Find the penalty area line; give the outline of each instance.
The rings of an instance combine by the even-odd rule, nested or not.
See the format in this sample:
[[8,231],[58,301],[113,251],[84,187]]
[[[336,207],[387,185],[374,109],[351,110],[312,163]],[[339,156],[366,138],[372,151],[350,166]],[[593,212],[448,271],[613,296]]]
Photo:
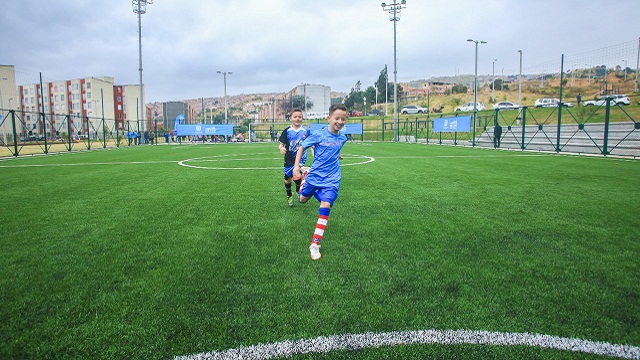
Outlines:
[[305,339],[294,341],[286,341],[242,347],[220,351],[175,357],[176,360],[227,359],[269,359],[307,353],[325,353],[341,350],[355,350],[388,346],[423,344],[437,344],[454,345],[465,344],[507,346],[527,346],[593,354],[629,359],[640,359],[640,348],[635,346],[612,344],[601,342],[539,334],[521,333],[509,333],[482,331],[458,330],[423,330],[417,331],[353,334],[323,336],[312,339]]

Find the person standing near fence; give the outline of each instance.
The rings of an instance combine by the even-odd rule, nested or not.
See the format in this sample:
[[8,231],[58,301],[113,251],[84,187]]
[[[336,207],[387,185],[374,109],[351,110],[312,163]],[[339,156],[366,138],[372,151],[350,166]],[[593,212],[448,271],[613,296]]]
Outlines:
[[[320,246],[328,221],[332,206],[337,198],[340,186],[341,178],[340,161],[342,157],[340,153],[342,148],[347,141],[347,137],[339,131],[345,126],[348,113],[344,105],[334,104],[329,108],[328,126],[322,129],[314,132],[301,143],[304,150],[314,146],[314,160],[307,174],[303,179],[299,194],[299,203],[306,203],[313,195],[320,203],[316,226],[309,246],[311,258],[318,261],[321,257]],[[300,168],[303,152],[299,150],[294,164],[293,176],[301,176],[301,168]]]
[[[294,108],[291,113],[291,125],[285,128],[282,132],[279,138],[279,151],[284,157],[284,182],[287,198],[288,206],[292,207],[294,203],[292,189],[292,181],[296,186],[296,192],[299,193],[301,181],[300,174],[296,177],[293,173],[296,156],[301,144],[311,133],[309,128],[302,126],[303,115],[302,110],[298,108]],[[306,150],[303,150],[301,156],[300,162],[303,166],[306,161]]]
[[501,126],[500,125],[496,123],[495,127],[494,128],[494,148],[499,148],[501,143],[502,130],[503,130]]

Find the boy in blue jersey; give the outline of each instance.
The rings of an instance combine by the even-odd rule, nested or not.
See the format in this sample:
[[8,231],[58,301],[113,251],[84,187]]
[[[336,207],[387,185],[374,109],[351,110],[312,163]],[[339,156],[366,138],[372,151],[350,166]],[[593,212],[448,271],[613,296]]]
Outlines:
[[[293,206],[294,202],[292,194],[292,179],[296,186],[296,193],[300,191],[301,180],[300,176],[294,176],[293,171],[296,154],[303,140],[307,138],[310,134],[310,130],[302,125],[303,115],[302,110],[298,108],[294,108],[290,115],[291,125],[284,129],[279,138],[279,151],[284,157],[284,179],[285,189],[287,194],[289,207]],[[306,161],[306,151],[304,149],[300,162],[303,165]]]
[[[301,143],[303,150],[314,146],[314,159],[312,165],[303,181],[299,194],[299,202],[306,203],[313,195],[320,203],[316,227],[310,245],[311,258],[318,261],[321,257],[320,245],[328,220],[332,206],[338,195],[341,178],[340,161],[341,157],[340,152],[347,139],[346,135],[339,132],[345,125],[348,114],[345,106],[333,104],[329,109],[328,126],[319,131],[315,131]],[[294,176],[300,176],[300,168],[303,152],[299,151],[295,160],[293,172]]]

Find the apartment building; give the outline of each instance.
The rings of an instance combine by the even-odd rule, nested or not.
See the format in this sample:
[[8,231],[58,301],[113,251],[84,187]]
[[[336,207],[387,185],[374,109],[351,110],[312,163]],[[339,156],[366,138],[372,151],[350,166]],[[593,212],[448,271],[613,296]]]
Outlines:
[[305,96],[307,100],[312,102],[313,104],[312,108],[302,109],[306,110],[307,114],[311,113],[320,114],[327,113],[331,104],[331,87],[317,84],[301,84],[293,88],[289,93],[289,95],[298,96]]
[[[138,125],[144,129],[144,123],[137,124],[138,118],[140,85],[114,85],[114,77],[103,76],[48,82],[44,83],[28,84],[16,86],[16,111],[20,120],[16,131],[21,135],[45,135],[55,137],[65,134],[91,135],[106,132],[125,131],[128,123],[133,123],[132,127],[138,129]],[[0,93],[0,100],[5,96]]]

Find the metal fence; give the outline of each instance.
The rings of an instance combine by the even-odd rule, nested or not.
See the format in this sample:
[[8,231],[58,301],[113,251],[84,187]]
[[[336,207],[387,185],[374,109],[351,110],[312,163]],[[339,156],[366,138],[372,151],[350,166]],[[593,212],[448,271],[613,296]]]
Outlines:
[[[471,132],[433,132],[434,114],[398,118],[398,141],[509,149],[624,156],[635,158],[640,156],[640,106],[638,96],[634,96],[630,105],[615,104],[610,100],[599,106],[589,106],[538,108],[525,107],[513,110],[496,110],[482,111],[474,114]],[[139,122],[90,117],[74,117],[70,115],[51,115],[0,109],[2,116],[0,120],[0,156],[5,157],[32,154],[43,154],[138,145],[153,142],[159,143],[182,141],[157,130],[144,133],[138,131]],[[389,116],[350,118],[349,123],[361,123],[364,133],[350,136],[353,141],[393,141],[395,132],[393,118]],[[291,123],[250,123],[248,142],[276,142],[281,132]],[[459,114],[437,114],[438,117],[454,117]],[[325,120],[312,120],[317,124]]]

